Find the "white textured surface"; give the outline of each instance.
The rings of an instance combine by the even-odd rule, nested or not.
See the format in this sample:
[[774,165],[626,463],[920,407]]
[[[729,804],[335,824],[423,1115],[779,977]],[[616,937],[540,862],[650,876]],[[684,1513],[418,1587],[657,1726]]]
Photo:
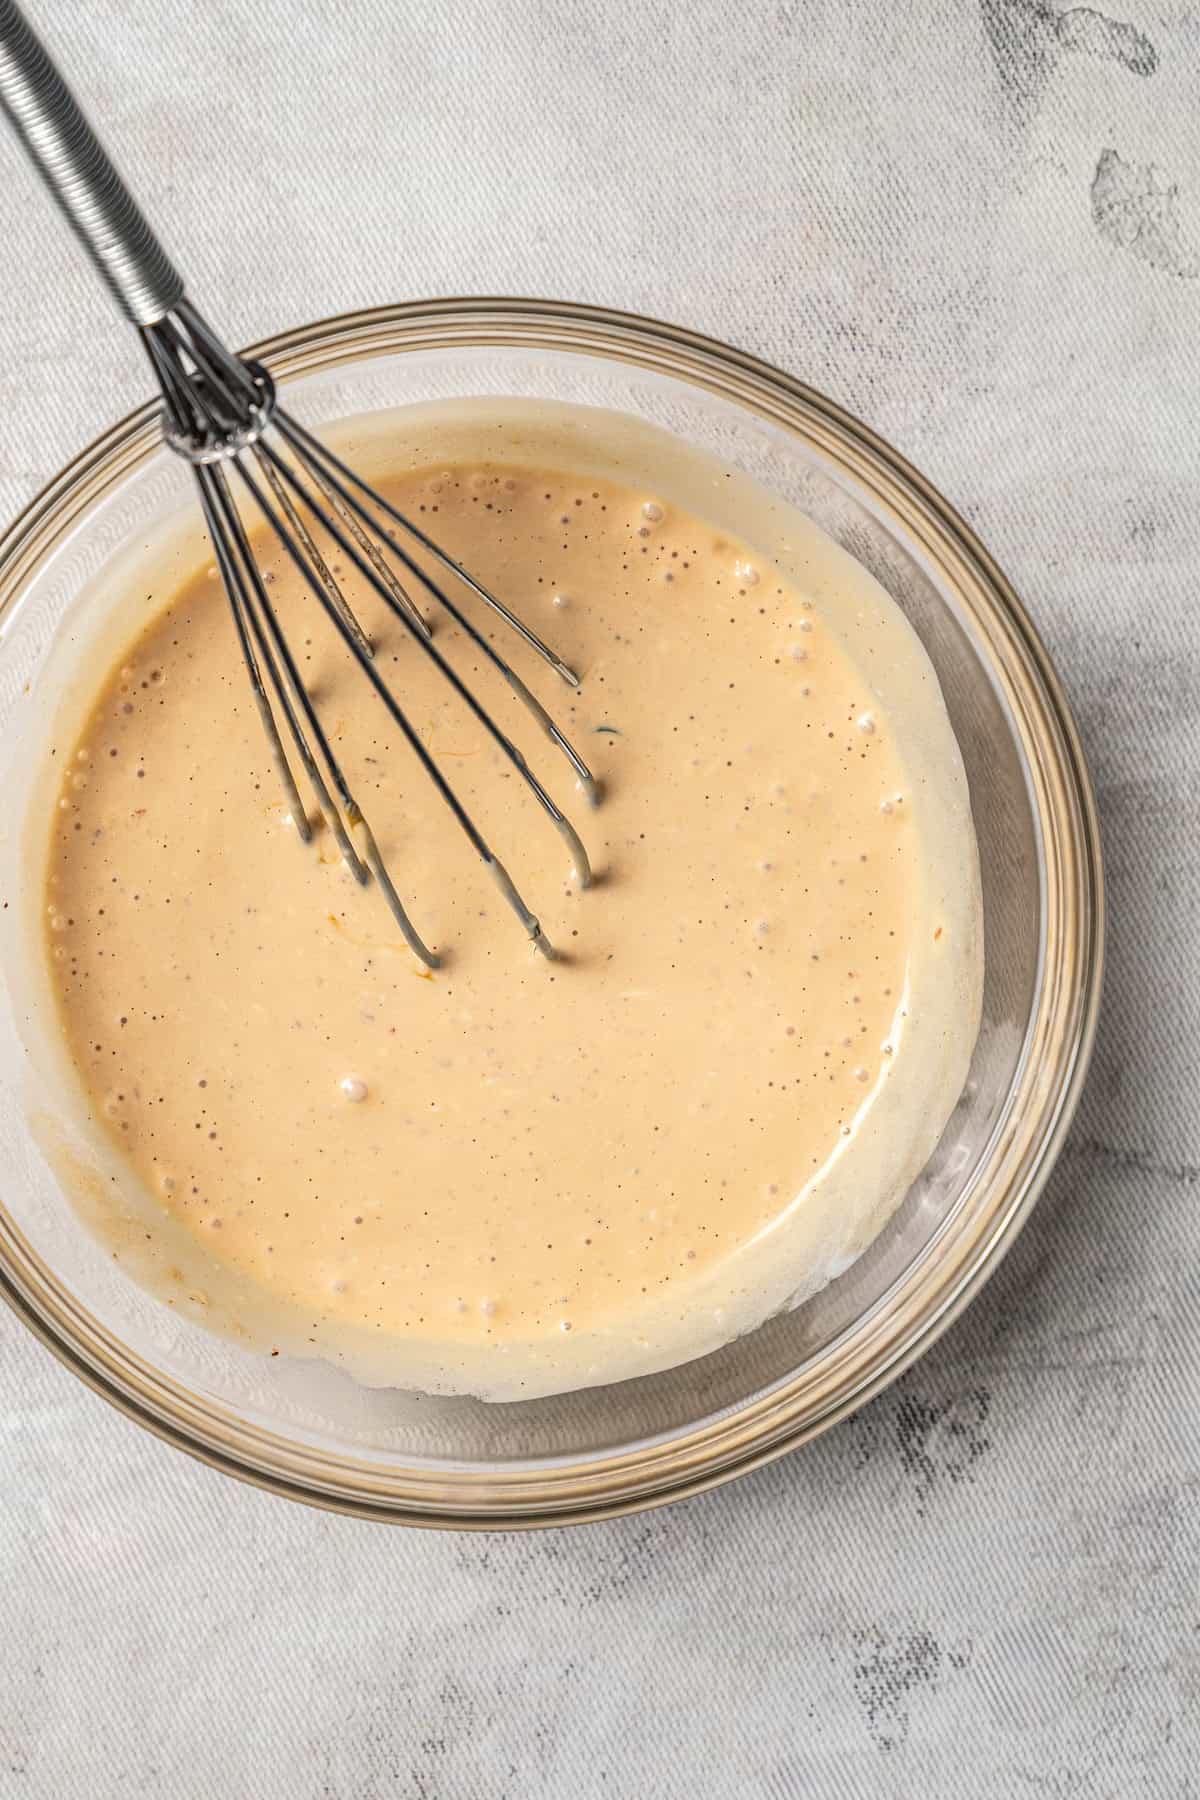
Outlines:
[[[572,1532],[496,1540],[399,1532],[320,1516],[237,1486],[156,1443],[79,1387],[6,1315],[1,1318],[0,1794],[54,1800],[125,1795],[341,1800],[570,1796],[1180,1796],[1200,1794],[1200,1171],[1196,957],[1200,740],[1198,364],[1200,285],[1200,10],[1183,0],[1131,0],[1119,18],[1049,0],[747,0],[746,4],[517,0],[292,7],[281,0],[37,0],[35,8],[192,279],[236,340],[363,303],[466,291],[563,294],[657,313],[727,337],[792,369],[869,419],[929,473],[975,524],[1027,598],[1076,704],[1104,810],[1112,913],[1109,995],[1094,1072],[1067,1153],[1035,1218],[985,1295],[901,1384],[835,1433],[769,1470],[665,1513]],[[0,145],[4,304],[0,320],[0,511],[13,513],[74,449],[144,392],[139,352],[94,291],[13,152]],[[90,371],[75,359],[77,331],[93,341]]]

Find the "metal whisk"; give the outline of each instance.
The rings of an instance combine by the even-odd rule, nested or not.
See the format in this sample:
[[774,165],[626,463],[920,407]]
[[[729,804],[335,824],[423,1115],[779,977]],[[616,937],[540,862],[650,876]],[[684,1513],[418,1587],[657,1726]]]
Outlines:
[[440,963],[410,921],[372,833],[351,791],[305,687],[255,557],[230,477],[282,548],[344,641],[538,951],[555,954],[536,917],[449,783],[374,663],[372,646],[339,587],[320,541],[336,547],[414,638],[517,772],[562,836],[581,887],[590,885],[589,861],[577,833],[511,741],[444,657],[406,582],[414,579],[488,659],[569,763],[590,804],[598,799],[597,785],[582,759],[529,688],[440,583],[417,563],[408,544],[420,548],[573,688],[579,679],[511,610],[280,406],[269,371],[231,354],[186,297],[182,279],[118,174],[55,66],[12,0],[0,0],[0,103],[36,167],[126,317],[137,327],[163,394],[166,443],[191,464],[245,667],[297,831],[306,842],[313,834],[293,774],[292,757],[300,764],[349,869],[364,886],[374,876],[410,948],[431,969]]

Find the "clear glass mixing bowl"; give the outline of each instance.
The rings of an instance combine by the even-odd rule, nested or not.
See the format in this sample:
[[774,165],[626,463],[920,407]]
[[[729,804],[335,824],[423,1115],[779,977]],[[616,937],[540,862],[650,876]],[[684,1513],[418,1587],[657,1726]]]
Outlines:
[[[930,1164],[879,1238],[846,1274],[805,1305],[704,1359],[657,1376],[553,1399],[504,1405],[365,1389],[326,1365],[265,1358],[224,1342],[144,1296],[79,1222],[39,1148],[9,940],[0,1025],[0,1290],[19,1314],[80,1377],[150,1429],[218,1467],[292,1497],[375,1518],[448,1526],[505,1527],[566,1522],[657,1504],[732,1476],[813,1437],[888,1382],[935,1338],[997,1263],[1040,1191],[1078,1095],[1097,1014],[1102,952],[1102,890],[1096,813],[1075,730],[1046,654],[1004,578],[947,503],[885,443],[820,395],[764,364],[710,340],[631,316],[563,304],[480,299],[388,308],[309,325],[256,348],[310,425],[421,399],[488,394],[541,397],[609,407],[642,417],[723,458],[803,509],[877,576],[905,609],[936,666],[967,768],[981,853],[986,935],[985,1015],[967,1089]],[[2,837],[10,869],[30,782],[21,758],[37,717],[40,672],[95,574],[190,501],[190,475],[160,444],[155,409],[144,406],[80,456],[0,539],[0,775],[7,802]]]

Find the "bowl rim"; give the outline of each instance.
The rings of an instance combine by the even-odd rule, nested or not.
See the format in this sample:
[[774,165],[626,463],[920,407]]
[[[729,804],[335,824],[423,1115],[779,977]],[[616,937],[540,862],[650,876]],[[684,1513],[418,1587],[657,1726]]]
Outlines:
[[[60,1304],[62,1290],[0,1206],[0,1295],[67,1368],[137,1423],[209,1465],[276,1494],[354,1516],[447,1529],[513,1529],[585,1522],[664,1505],[769,1462],[833,1425],[889,1384],[940,1336],[999,1264],[1041,1193],[1073,1116],[1095,1039],[1103,976],[1105,901],[1097,807],[1074,721],[1057,672],[1013,588],[975,535],[939,491],[887,442],[837,403],[762,359],[691,330],[637,314],[565,301],[483,296],[406,302],[336,315],[279,333],[247,350],[281,377],[406,349],[486,343],[551,347],[659,368],[712,389],[796,432],[798,415],[834,462],[853,475],[881,480],[915,538],[934,541],[978,594],[1003,650],[1025,682],[1022,701],[1043,734],[1032,775],[1040,824],[1059,822],[1046,883],[1059,909],[1060,954],[1049,989],[1044,966],[1034,1010],[1058,1030],[1053,1080],[1044,1081],[1035,1129],[1003,1146],[1008,1165],[996,1205],[933,1281],[921,1280],[922,1303],[884,1329],[885,1300],[916,1276],[933,1274],[949,1218],[886,1293],[824,1353],[873,1329],[825,1400],[802,1415],[786,1399],[801,1370],[744,1404],[666,1439],[572,1465],[478,1475],[447,1494],[447,1476],[385,1481],[368,1465],[333,1456],[328,1479],[312,1475],[320,1456],[211,1405],[201,1407],[103,1331],[70,1323]],[[158,445],[158,404],[149,400],[95,439],[44,486],[0,537],[0,620],[67,519],[137,467]],[[1013,1095],[993,1138],[1010,1127]]]

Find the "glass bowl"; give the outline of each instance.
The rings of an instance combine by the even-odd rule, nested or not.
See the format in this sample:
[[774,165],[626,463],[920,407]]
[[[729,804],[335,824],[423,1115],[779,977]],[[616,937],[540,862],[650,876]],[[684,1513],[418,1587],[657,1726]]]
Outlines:
[[[1073,722],[1045,652],[1005,579],[954,511],[896,452],[825,398],[749,356],[677,328],[570,304],[477,299],[391,307],[305,326],[257,347],[301,417],[314,425],[415,400],[484,394],[541,397],[604,406],[641,417],[726,460],[803,510],[880,579],[908,614],[937,670],[968,773],[981,857],[986,967],[982,1029],[966,1090],[929,1165],[877,1239],[845,1274],[808,1302],[711,1355],[663,1374],[546,1400],[499,1405],[361,1387],[328,1365],[267,1358],[221,1340],[144,1295],[79,1220],[39,1146],[36,1092],[22,1030],[18,941],[8,923],[0,943],[0,1288],[11,1305],[71,1369],[144,1426],[216,1466],[285,1495],[368,1517],[439,1526],[506,1527],[561,1523],[656,1505],[728,1478],[796,1446],[860,1405],[930,1345],[996,1265],[1042,1188],[1078,1095],[1094,1030],[1101,976],[1103,897],[1095,806]],[[190,502],[190,475],[160,443],[155,407],[144,406],[77,458],[0,540],[0,774],[8,801],[0,845],[4,893],[21,874],[19,821],[30,805],[29,748],[53,647],[71,636],[73,611],[97,575]]]

